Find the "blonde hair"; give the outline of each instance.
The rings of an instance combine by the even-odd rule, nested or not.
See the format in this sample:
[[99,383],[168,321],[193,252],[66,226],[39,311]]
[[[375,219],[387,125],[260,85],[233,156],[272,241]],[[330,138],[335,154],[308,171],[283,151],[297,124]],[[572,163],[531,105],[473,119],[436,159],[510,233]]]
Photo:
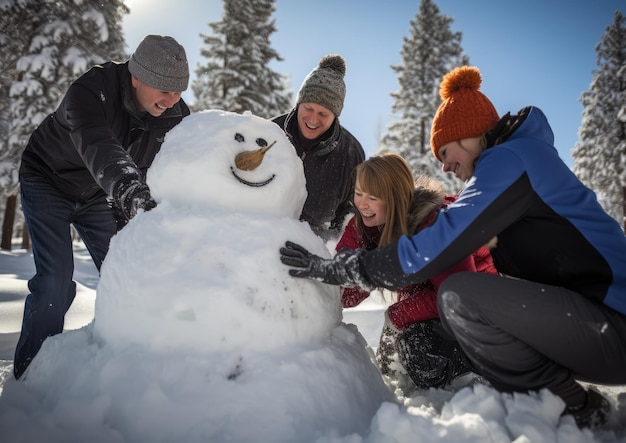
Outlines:
[[[378,198],[386,203],[385,223],[382,229],[379,246],[383,246],[390,243],[399,236],[408,234],[407,218],[414,194],[415,185],[413,173],[408,163],[400,155],[393,153],[386,153],[378,156],[373,156],[357,166],[356,173],[355,188]],[[357,230],[363,238],[366,229],[358,209],[355,213]]]

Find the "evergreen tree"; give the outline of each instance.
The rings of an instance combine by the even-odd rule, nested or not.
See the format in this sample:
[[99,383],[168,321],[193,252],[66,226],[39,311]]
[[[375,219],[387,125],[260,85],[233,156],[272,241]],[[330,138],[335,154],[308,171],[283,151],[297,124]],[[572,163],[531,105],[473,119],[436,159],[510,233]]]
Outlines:
[[271,70],[268,65],[272,60],[283,61],[278,53],[270,47],[270,36],[276,29],[274,23],[270,18],[275,9],[273,0],[224,0],[224,11],[222,21],[209,23],[215,35],[201,35],[205,44],[201,49],[201,55],[208,60],[204,65],[199,64],[195,71],[197,77],[191,85],[196,100],[192,106],[193,110],[218,109],[241,113],[247,110],[260,117],[269,118],[288,111],[291,106],[292,97],[286,78]]
[[0,4],[0,203],[0,207],[5,202],[5,196],[15,194],[17,186],[17,170],[15,157],[20,153],[16,152],[10,154],[8,148],[8,141],[11,122],[10,103],[10,89],[13,82],[18,79],[17,62],[21,54],[25,53],[27,31],[32,23],[28,13],[21,0],[12,0]]
[[8,140],[11,120],[10,109],[10,89],[12,82],[17,79],[17,60],[24,51],[27,42],[25,30],[29,28],[31,22],[28,11],[21,6],[25,1],[17,0],[11,0],[0,3],[0,216],[2,220],[2,236],[0,243],[0,249],[10,250],[12,245],[12,229],[16,219],[21,223],[23,218],[17,210],[17,167],[18,157],[22,150],[10,153],[8,149]]
[[11,28],[4,28],[9,38],[19,42],[14,49],[18,58],[13,71],[14,77],[10,85],[9,108],[9,136],[0,153],[0,189],[14,189],[17,185],[17,170],[21,153],[31,134],[43,119],[53,111],[72,81],[93,65],[111,59],[122,61],[126,58],[121,23],[122,16],[129,11],[122,0],[114,0],[102,3],[98,0],[14,0],[11,5],[9,17],[2,17],[11,23]]
[[[98,0],[6,0],[0,3],[0,53],[0,153],[0,198],[3,206],[2,237],[0,244],[3,249],[10,249],[14,219],[20,217],[16,210],[18,182],[18,170],[22,152],[31,134],[40,122],[53,111],[72,81],[94,64],[110,59],[122,60],[126,58],[124,51],[124,40],[121,28],[122,15],[129,12],[122,0],[113,0],[103,3]],[[23,246],[29,243],[24,237]]]
[[624,209],[626,202],[626,21],[621,13],[616,11],[613,23],[606,28],[600,42],[596,47],[598,69],[593,72],[590,88],[581,95],[580,100],[583,106],[582,122],[579,131],[579,139],[572,151],[574,163],[573,171],[586,185],[595,191],[599,201],[606,211],[626,228]]
[[430,147],[430,132],[432,120],[441,101],[439,95],[439,85],[444,75],[454,67],[468,64],[469,60],[462,52],[460,31],[455,33],[449,29],[454,19],[440,14],[438,7],[430,0],[421,0],[418,13],[410,22],[410,37],[404,37],[401,51],[402,63],[391,68],[398,74],[399,91],[390,94],[394,100],[392,107],[393,113],[399,116],[397,120],[391,123],[382,137],[379,152],[392,151],[398,153],[406,159],[417,174],[425,174],[437,177],[444,182],[447,192],[456,192],[462,185],[455,177],[442,172],[440,164],[434,159]]

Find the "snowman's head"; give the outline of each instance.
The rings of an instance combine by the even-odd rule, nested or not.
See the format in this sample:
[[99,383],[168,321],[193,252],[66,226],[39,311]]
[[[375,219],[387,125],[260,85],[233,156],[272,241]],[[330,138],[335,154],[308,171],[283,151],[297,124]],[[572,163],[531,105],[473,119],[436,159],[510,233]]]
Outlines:
[[158,204],[178,205],[225,209],[240,212],[262,212],[280,216],[299,218],[306,196],[306,188],[302,162],[281,128],[271,121],[255,116],[248,112],[241,114],[217,110],[207,110],[190,115],[168,133],[161,149],[149,171],[147,181]]

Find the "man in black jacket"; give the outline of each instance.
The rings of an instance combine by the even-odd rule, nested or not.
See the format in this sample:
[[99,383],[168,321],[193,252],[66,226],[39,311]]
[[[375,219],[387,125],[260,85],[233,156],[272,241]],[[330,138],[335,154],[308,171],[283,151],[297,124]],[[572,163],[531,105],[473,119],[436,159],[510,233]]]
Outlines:
[[317,67],[308,74],[299,90],[296,105],[290,112],[273,119],[285,132],[303,162],[308,195],[300,218],[309,223],[314,232],[325,240],[338,239],[346,217],[352,210],[355,167],[364,161],[365,153],[359,141],[338,122],[343,107],[346,90],[343,78],[346,71],[345,60],[340,55],[332,54],[322,57]]
[[70,225],[75,226],[99,271],[106,254],[111,237],[140,210],[149,210],[156,206],[145,180],[147,171],[160,148],[166,133],[191,112],[180,96],[188,87],[189,69],[184,48],[170,36],[147,35],[126,63],[109,62],[93,67],[70,86],[58,108],[44,120],[31,136],[23,154],[20,169],[21,203],[32,243],[36,274],[28,283],[30,293],[26,298],[22,328],[15,354],[14,373],[18,380],[38,352],[45,338],[63,332],[64,317],[74,299],[76,287],[72,279],[74,266]]

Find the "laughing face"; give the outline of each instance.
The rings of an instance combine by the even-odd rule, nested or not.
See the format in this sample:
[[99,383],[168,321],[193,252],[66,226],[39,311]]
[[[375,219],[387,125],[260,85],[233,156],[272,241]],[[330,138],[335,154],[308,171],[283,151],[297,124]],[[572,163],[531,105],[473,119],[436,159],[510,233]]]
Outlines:
[[442,163],[442,171],[452,173],[464,183],[473,176],[475,161],[482,151],[481,141],[482,137],[472,137],[453,141],[446,144],[441,147],[438,152],[439,158]]
[[354,199],[354,203],[362,218],[364,225],[368,227],[375,227],[384,225],[386,214],[386,202],[375,196],[362,191],[358,183],[355,184]]
[[139,111],[143,112],[147,112],[154,117],[158,117],[169,108],[173,107],[181,99],[181,92],[169,92],[156,89],[142,82],[133,76],[131,76],[132,86],[133,86],[135,103]]
[[326,132],[334,122],[335,116],[328,108],[315,103],[310,103],[300,103],[298,106],[297,119],[300,132],[304,138],[311,140],[315,139]]

